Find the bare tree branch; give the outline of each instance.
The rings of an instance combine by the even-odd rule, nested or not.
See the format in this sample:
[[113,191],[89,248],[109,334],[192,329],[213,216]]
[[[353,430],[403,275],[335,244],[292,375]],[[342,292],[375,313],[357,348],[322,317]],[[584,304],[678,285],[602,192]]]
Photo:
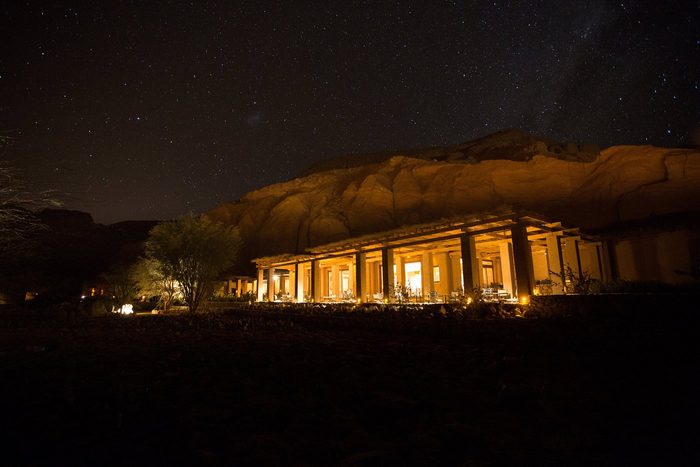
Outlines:
[[[6,162],[0,161],[0,254],[25,247],[35,234],[45,228],[36,215],[37,210],[48,207],[56,207],[61,205],[54,190],[36,190],[29,186],[27,181],[13,168]],[[13,145],[13,139],[7,136],[0,135],[0,154],[6,151]]]

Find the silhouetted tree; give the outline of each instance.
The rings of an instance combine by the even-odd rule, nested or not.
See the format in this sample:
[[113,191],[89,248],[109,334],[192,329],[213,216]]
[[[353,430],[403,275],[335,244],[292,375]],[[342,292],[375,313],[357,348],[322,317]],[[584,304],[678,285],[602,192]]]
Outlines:
[[213,283],[221,272],[232,266],[241,245],[240,235],[237,230],[222,224],[212,222],[205,218],[189,215],[176,220],[162,223],[152,229],[146,247],[148,257],[158,262],[157,268],[160,274],[176,281],[189,310],[194,313],[199,307],[202,300],[210,297],[214,288]]
[[139,294],[148,297],[158,297],[160,306],[163,311],[168,311],[173,302],[181,296],[180,290],[176,280],[171,276],[164,274],[165,268],[161,266],[161,262],[153,258],[140,258],[133,268],[133,277],[136,282]]
[[13,143],[13,139],[0,134],[0,299],[18,303],[23,300],[27,285],[33,281],[34,273],[28,265],[38,256],[39,236],[47,228],[36,214],[38,210],[46,207],[59,205],[54,191],[46,190],[38,190],[30,185],[26,178],[19,173],[12,165],[3,160]]
[[[25,179],[19,175],[17,171],[6,162],[0,161],[0,255],[11,253],[15,254],[19,251],[27,248],[34,234],[42,229],[43,225],[35,214],[38,209],[60,205],[53,190],[36,190],[28,187]],[[0,135],[0,157],[11,147],[13,140],[9,137]]]

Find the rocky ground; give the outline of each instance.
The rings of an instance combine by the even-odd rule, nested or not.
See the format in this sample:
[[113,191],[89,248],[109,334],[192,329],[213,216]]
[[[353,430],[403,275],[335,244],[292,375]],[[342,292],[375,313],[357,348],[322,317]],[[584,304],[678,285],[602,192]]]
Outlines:
[[415,464],[430,465],[697,465],[698,411],[697,318],[690,310],[630,311],[564,319],[522,319],[454,321],[448,319],[387,321],[366,316],[300,316],[277,311],[255,312],[240,310],[199,316],[147,316],[59,319],[42,316],[0,315],[1,445],[5,465],[67,464],[330,464],[357,465]]

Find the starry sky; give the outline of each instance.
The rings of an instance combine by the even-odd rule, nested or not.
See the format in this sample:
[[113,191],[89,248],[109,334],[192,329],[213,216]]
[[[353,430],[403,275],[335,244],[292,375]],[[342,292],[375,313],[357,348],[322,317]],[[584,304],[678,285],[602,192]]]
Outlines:
[[604,146],[618,144],[693,145],[700,111],[700,2],[548,0],[539,1],[313,2],[290,1],[148,2],[106,0],[91,2],[5,2],[0,6],[3,52],[0,57],[0,133],[15,137],[15,147],[0,157],[66,194],[66,206],[90,212],[96,221],[106,223],[129,219],[166,219],[189,212],[203,212],[265,185],[291,179],[315,161],[332,156],[456,144],[507,128],[518,128],[552,140],[594,143]]

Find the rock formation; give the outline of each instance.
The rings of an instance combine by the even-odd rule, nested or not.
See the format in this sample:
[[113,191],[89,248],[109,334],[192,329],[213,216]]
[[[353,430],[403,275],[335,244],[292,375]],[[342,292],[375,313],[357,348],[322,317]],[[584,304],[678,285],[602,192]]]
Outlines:
[[368,233],[495,209],[504,205],[522,208],[559,219],[570,225],[591,229],[650,216],[700,210],[700,151],[693,149],[672,149],[647,146],[616,146],[600,151],[594,146],[568,144],[558,145],[535,139],[521,132],[512,130],[450,148],[429,150],[409,155],[378,155],[360,157],[362,164],[354,165],[351,158],[334,159],[316,166],[304,176],[282,183],[271,185],[249,193],[238,201],[224,204],[207,214],[210,218],[238,226],[246,243],[242,264],[257,256],[301,252],[308,247]]

